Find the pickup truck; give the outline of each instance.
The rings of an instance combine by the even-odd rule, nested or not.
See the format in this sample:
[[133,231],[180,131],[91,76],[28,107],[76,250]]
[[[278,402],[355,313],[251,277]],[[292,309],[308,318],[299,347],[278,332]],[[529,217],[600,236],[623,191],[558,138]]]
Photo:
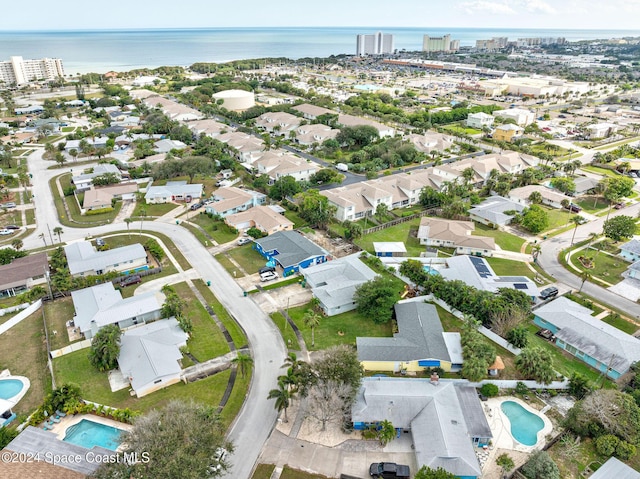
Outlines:
[[396,464],[397,463],[384,462],[380,463],[372,463],[369,470],[371,477],[376,478],[385,479],[406,478],[410,478],[410,470],[409,466]]

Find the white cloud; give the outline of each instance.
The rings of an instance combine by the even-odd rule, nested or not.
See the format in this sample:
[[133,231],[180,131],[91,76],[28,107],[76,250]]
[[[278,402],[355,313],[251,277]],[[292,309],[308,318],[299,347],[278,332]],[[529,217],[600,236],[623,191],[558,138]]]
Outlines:
[[544,1],[542,0],[530,0],[525,3],[524,7],[527,12],[537,14],[553,14],[557,13],[556,9]]
[[497,14],[506,14],[511,15],[517,12],[505,2],[498,2],[483,0],[474,0],[474,1],[462,3],[461,8],[468,14],[484,13]]

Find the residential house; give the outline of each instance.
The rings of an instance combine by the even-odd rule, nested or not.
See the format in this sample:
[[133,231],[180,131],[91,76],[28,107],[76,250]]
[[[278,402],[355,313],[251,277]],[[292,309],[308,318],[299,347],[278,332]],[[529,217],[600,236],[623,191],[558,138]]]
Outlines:
[[227,144],[235,154],[237,160],[246,165],[251,165],[258,159],[265,155],[266,146],[262,140],[254,136],[239,132],[234,132],[221,135],[216,139]]
[[421,372],[430,367],[439,367],[448,372],[461,370],[463,361],[460,334],[456,332],[444,332],[438,313],[434,305],[425,303],[423,298],[414,298],[397,302],[394,306],[398,332],[391,337],[357,337],[356,342],[358,357],[366,371],[380,371],[399,372],[404,371]]
[[570,300],[565,297],[560,297],[534,310],[534,323],[539,327],[550,330],[555,336],[555,344],[582,361],[613,379],[617,379],[628,371],[633,363],[640,360],[640,340],[594,317],[592,310]]
[[625,243],[620,246],[620,251],[619,255],[627,261],[632,262],[640,261],[640,240],[637,239],[633,239]]
[[135,194],[138,189],[137,183],[134,182],[130,183],[123,183],[101,187],[93,187],[85,191],[82,206],[82,210],[89,211],[98,209],[109,208],[112,206],[112,200],[117,198],[127,201],[135,200]]
[[160,109],[166,116],[172,120],[184,122],[192,121],[202,119],[203,115],[199,111],[177,102],[160,96],[156,94],[155,96],[148,96],[141,101],[151,109]]
[[71,181],[76,188],[77,191],[84,191],[90,189],[93,184],[93,178],[108,174],[113,174],[120,182],[122,179],[122,173],[114,164],[99,164],[92,168],[91,173],[84,173],[72,176]]
[[405,137],[416,149],[418,151],[429,154],[432,152],[443,152],[454,145],[455,139],[451,136],[435,132],[427,132],[423,134],[410,134]]
[[493,227],[498,227],[508,225],[514,216],[511,212],[519,213],[524,210],[524,206],[520,204],[499,196],[492,196],[469,210],[469,215],[472,220]]
[[87,339],[91,339],[102,327],[112,324],[116,324],[122,329],[152,321],[160,318],[162,305],[165,299],[163,294],[158,292],[150,292],[123,299],[120,291],[115,289],[112,282],[108,282],[95,286],[71,292],[75,313],[73,320],[74,324]]
[[139,76],[132,81],[132,85],[135,87],[140,87],[156,85],[163,84],[167,81],[157,76]]
[[506,288],[515,289],[524,293],[533,300],[540,294],[535,283],[527,277],[521,276],[497,276],[485,258],[475,256],[461,255],[446,259],[446,268],[441,268],[437,270],[446,280],[459,280],[479,290],[495,292],[502,288]]
[[80,145],[83,140],[90,146],[96,149],[102,148],[106,148],[107,142],[110,138],[106,136],[100,136],[95,138],[87,137],[82,140],[68,140],[65,144],[65,152],[69,153],[72,150],[81,151]]
[[605,463],[589,476],[590,479],[609,479],[613,478],[618,479],[640,479],[640,473],[631,467],[614,457],[610,457]]
[[458,221],[427,217],[422,217],[418,231],[417,237],[422,245],[436,247],[444,247],[455,248],[457,254],[468,254],[482,256],[492,256],[495,249],[495,241],[492,237],[476,236],[472,234],[475,229],[474,223],[470,221]]
[[524,109],[512,108],[511,109],[499,110],[493,112],[493,116],[498,118],[509,119],[514,120],[517,126],[525,127],[533,123],[535,119],[535,113],[532,111]]
[[328,114],[333,114],[337,115],[337,113],[329,109],[309,104],[301,104],[293,107],[293,109],[301,113],[305,119],[310,120],[316,120],[320,116]]
[[365,265],[360,259],[360,254],[356,253],[302,271],[307,284],[312,290],[313,296],[318,299],[321,308],[328,317],[356,309],[357,305],[354,300],[354,295],[357,287],[373,279],[377,276],[375,272]]
[[323,263],[329,259],[329,253],[319,246],[296,231],[282,231],[263,238],[256,239],[254,243],[254,249],[268,260],[273,260],[283,268],[283,276],[287,276],[295,273],[302,269],[308,268],[315,265]]
[[587,134],[588,139],[593,139],[591,140],[607,138],[620,129],[620,128],[617,124],[602,122],[604,123],[598,123],[591,125],[586,126]]
[[193,121],[188,123],[188,126],[191,130],[195,136],[199,137],[203,134],[212,138],[216,138],[224,132],[231,130],[229,126],[212,119],[205,119],[203,120],[199,120]]
[[14,259],[11,263],[4,265],[0,265],[0,298],[10,296],[14,296],[30,289],[34,286],[47,282],[45,276],[49,270],[48,258],[46,253],[34,253],[21,258]]
[[193,200],[199,200],[203,194],[203,184],[188,184],[187,181],[169,181],[163,186],[152,186],[148,188],[145,197],[146,204],[153,204],[173,202],[185,202],[189,203]]
[[640,280],[640,261],[636,261],[629,266],[626,271],[622,273],[623,276],[629,278]]
[[260,157],[255,163],[258,174],[266,174],[269,178],[269,184],[273,184],[277,180],[286,176],[291,176],[297,181],[308,181],[311,176],[320,169],[316,163],[287,153],[280,155],[275,152],[267,152]]
[[338,123],[341,125],[346,127],[361,126],[365,125],[374,127],[378,131],[380,138],[391,137],[395,135],[395,131],[393,128],[378,122],[360,117],[349,115],[340,114],[338,118]]
[[208,204],[205,208],[205,212],[225,218],[230,215],[238,213],[260,205],[264,204],[266,200],[266,195],[257,191],[241,189],[236,187],[221,187],[212,194],[213,202]]
[[541,185],[529,185],[509,190],[508,199],[524,206],[529,206],[531,203],[529,199],[532,193],[536,192],[540,193],[542,200],[542,204],[555,208],[562,208],[562,203],[564,200],[571,201],[570,197],[560,192]]
[[118,365],[123,377],[129,382],[135,394],[139,398],[158,390],[179,382],[182,370],[181,362],[182,354],[179,348],[186,347],[188,336],[182,329],[175,318],[160,320],[124,331],[121,337],[120,353],[118,359]]
[[30,143],[37,139],[38,135],[35,131],[19,131],[21,132],[16,132],[0,137],[0,141],[7,143],[19,144]]
[[504,124],[496,127],[492,134],[493,139],[497,141],[510,142],[519,137],[524,133],[524,129],[518,125],[510,124]]
[[154,151],[158,153],[167,153],[173,150],[180,150],[186,148],[187,145],[181,141],[168,139],[163,139],[154,143]]
[[323,124],[305,124],[307,125],[302,125],[295,129],[295,141],[299,144],[309,146],[315,144],[321,145],[325,141],[329,139],[334,139],[338,135],[339,131]]
[[89,241],[79,241],[65,245],[64,249],[68,264],[69,271],[72,276],[81,276],[100,275],[111,271],[124,272],[144,269],[148,269],[147,260],[147,255],[142,245],[138,243],[117,248],[110,249],[103,251],[97,251]]
[[495,119],[492,115],[482,112],[475,113],[470,113],[467,118],[466,123],[466,127],[474,128],[479,130],[483,130],[485,128],[490,128],[493,124]]
[[268,112],[259,116],[256,120],[256,126],[261,128],[270,133],[289,137],[289,132],[294,130],[300,126],[301,118],[289,113],[283,112]]
[[597,188],[599,184],[599,180],[594,178],[583,176],[574,177],[575,193],[571,196],[579,196],[587,194],[591,192]]
[[355,429],[361,430],[378,424],[386,419],[399,431],[409,432],[418,467],[426,466],[434,470],[441,468],[457,477],[467,479],[475,479],[482,476],[482,470],[476,455],[477,448],[488,445],[492,437],[491,431],[481,405],[475,388],[459,381],[377,377],[366,377],[363,381],[351,410]]
[[256,228],[268,235],[281,231],[289,231],[294,229],[294,223],[281,214],[277,212],[270,206],[256,206],[245,211],[225,216],[225,222],[230,226],[242,232],[252,228]]
[[373,242],[374,251],[377,257],[403,257],[407,255],[406,245],[402,242]]

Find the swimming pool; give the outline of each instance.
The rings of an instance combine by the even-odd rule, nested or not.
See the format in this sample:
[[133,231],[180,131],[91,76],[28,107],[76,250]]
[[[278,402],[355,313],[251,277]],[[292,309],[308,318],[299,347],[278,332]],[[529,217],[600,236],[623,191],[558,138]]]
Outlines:
[[506,415],[509,420],[511,428],[511,434],[515,440],[526,446],[535,446],[538,440],[537,435],[544,427],[544,420],[536,414],[529,412],[519,404],[513,401],[504,401],[501,405],[502,412]]
[[63,441],[67,442],[89,449],[98,446],[115,451],[120,446],[121,442],[120,436],[123,430],[85,419],[82,419],[80,422],[67,428]]
[[424,265],[423,268],[423,270],[427,273],[431,275],[439,275],[440,273],[434,268],[430,266],[426,265]]
[[24,386],[23,381],[16,379],[0,379],[0,399],[10,399],[18,395],[22,390]]

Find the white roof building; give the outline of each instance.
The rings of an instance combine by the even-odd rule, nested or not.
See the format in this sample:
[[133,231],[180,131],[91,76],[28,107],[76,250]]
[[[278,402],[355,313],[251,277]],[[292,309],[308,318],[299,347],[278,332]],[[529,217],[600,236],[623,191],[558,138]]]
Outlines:
[[128,271],[147,265],[147,255],[142,245],[138,243],[117,248],[101,251],[97,251],[90,242],[84,241],[79,241],[65,246],[64,249],[68,264],[70,275],[75,276],[98,275],[111,271]]

